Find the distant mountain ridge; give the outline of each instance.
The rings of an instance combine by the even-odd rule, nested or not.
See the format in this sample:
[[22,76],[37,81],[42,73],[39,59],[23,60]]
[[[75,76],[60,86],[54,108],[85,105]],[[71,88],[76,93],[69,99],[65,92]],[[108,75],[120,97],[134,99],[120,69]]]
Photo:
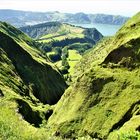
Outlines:
[[[80,35],[81,34],[85,35],[87,38],[91,38],[96,41],[95,42],[100,40],[103,36],[97,29],[93,28],[86,28],[79,26],[72,25],[67,23],[53,22],[45,22],[47,23],[43,23],[34,25],[30,25],[19,28],[22,31],[30,36],[30,37],[39,39],[41,37],[47,34],[52,34],[52,35],[57,33],[58,32],[57,36],[59,36],[66,35],[70,33],[75,32],[77,32],[73,30],[77,30],[80,29],[81,31]],[[55,36],[51,36],[54,37],[57,35],[53,35]],[[91,32],[93,33],[90,33]]]
[[[22,31],[27,34],[31,37],[35,39],[39,44],[38,46],[40,50],[41,50],[46,53],[52,62],[56,62],[55,63],[63,74],[64,74],[68,73],[68,69],[72,69],[78,60],[76,59],[75,61],[75,56],[72,57],[73,61],[69,59],[69,56],[71,56],[71,50],[73,50],[75,54],[76,51],[76,58],[78,54],[81,55],[86,51],[91,48],[100,40],[104,37],[103,36],[96,28],[85,28],[78,26],[72,25],[67,23],[53,22],[45,22],[47,23],[36,24],[38,25],[27,26],[19,28]],[[65,64],[67,63],[68,65]],[[64,71],[65,69],[65,73]]]
[[45,22],[57,21],[61,22],[72,23],[83,24],[88,23],[86,24],[93,23],[109,24],[116,25],[121,25],[125,23],[129,18],[127,17],[122,16],[118,15],[114,15],[98,14],[89,14],[81,13],[83,12],[73,14],[71,13],[61,13],[57,11],[51,12],[34,12],[26,11],[10,10],[6,9],[4,10],[0,10],[0,20],[3,21],[8,22],[13,25],[17,27],[20,27],[28,25],[33,25]]

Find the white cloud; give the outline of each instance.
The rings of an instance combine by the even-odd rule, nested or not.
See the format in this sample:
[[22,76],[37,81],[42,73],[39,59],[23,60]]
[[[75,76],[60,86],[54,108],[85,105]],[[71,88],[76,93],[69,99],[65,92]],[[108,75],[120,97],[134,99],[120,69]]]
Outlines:
[[139,11],[140,11],[140,0],[0,0],[0,9],[15,9],[19,10],[38,11],[55,11],[66,12],[70,12],[74,13],[77,12],[96,13],[101,13],[114,14],[118,14],[122,15],[131,16]]

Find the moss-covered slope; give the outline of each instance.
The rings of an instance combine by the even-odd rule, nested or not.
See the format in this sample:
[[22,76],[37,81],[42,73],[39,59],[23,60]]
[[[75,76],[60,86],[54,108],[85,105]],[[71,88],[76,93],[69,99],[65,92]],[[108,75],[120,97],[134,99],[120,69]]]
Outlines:
[[7,140],[7,139],[11,140],[16,139],[25,140],[41,140],[45,139],[48,135],[41,129],[35,127],[39,127],[45,124],[52,113],[54,107],[49,105],[57,103],[64,91],[67,86],[63,78],[55,67],[48,60],[48,58],[35,48],[36,46],[34,41],[23,33],[10,25],[6,23],[0,22],[0,139],[3,140]]
[[[20,31],[9,25],[1,22],[0,25],[0,35],[1,63],[1,71],[0,75],[5,74],[8,68],[11,64],[13,68],[14,67],[13,73],[15,72],[18,79],[21,79],[26,86],[31,90],[36,99],[39,99],[41,102],[51,104],[55,104],[59,99],[63,93],[66,87],[66,85],[62,77],[59,73],[54,67],[47,59],[47,57],[43,56],[36,48],[35,50],[34,42],[28,37]],[[4,58],[6,58],[6,60],[9,60],[7,68],[3,68],[5,67],[7,61],[5,62]],[[9,77],[5,75],[5,79],[7,78],[7,80],[11,80],[13,77],[9,78]],[[11,86],[11,84],[8,85]]]
[[[140,13],[139,13],[128,21],[118,32],[114,37],[103,40],[99,45],[90,52],[85,55],[77,67],[75,73],[75,80],[72,86],[69,87],[58,103],[53,114],[49,119],[48,125],[52,128],[52,132],[55,135],[70,138],[75,138],[81,136],[89,136],[92,138],[105,139],[109,139],[113,140],[118,139],[129,139],[136,138],[140,137],[140,133],[135,131],[140,131],[140,79],[139,81],[140,73],[140,34]],[[128,136],[129,132],[135,132],[134,137]]]

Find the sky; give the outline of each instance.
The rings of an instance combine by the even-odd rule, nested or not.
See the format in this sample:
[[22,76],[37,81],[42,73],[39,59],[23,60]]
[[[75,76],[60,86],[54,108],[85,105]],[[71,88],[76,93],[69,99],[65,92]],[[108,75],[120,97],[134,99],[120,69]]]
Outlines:
[[68,13],[74,13],[79,12],[90,13],[94,14],[95,13],[101,13],[118,15],[131,16],[135,14],[140,11],[140,0],[0,0],[0,9],[11,9],[29,11],[38,11],[43,12],[52,11],[56,11]]

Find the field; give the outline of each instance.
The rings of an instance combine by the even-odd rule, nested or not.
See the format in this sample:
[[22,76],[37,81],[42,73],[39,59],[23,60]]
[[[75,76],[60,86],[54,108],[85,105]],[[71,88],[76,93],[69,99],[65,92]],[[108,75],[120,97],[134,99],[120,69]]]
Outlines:
[[59,41],[63,40],[67,38],[69,39],[74,38],[84,38],[83,30],[81,27],[77,27],[66,24],[63,24],[58,31],[54,33],[55,32],[42,36],[39,41],[42,42],[47,43],[53,41]]
[[69,53],[68,62],[70,66],[69,73],[72,74],[73,74],[75,65],[79,62],[78,61],[83,57],[75,50],[69,50]]

